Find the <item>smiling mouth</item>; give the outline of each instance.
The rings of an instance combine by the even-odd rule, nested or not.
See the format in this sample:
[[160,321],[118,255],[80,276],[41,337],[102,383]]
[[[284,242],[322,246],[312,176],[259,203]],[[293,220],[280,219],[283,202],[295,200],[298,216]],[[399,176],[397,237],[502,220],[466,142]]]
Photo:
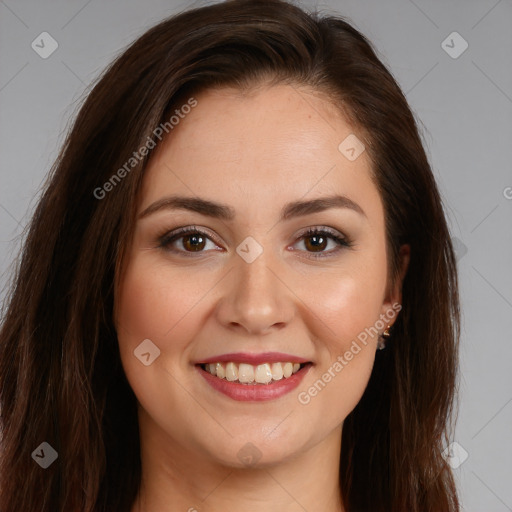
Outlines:
[[282,380],[286,380],[306,366],[310,366],[312,363],[301,363],[283,362],[265,363],[257,365],[242,363],[229,362],[225,363],[222,362],[198,364],[202,370],[219,379],[237,384],[254,385],[268,385]]

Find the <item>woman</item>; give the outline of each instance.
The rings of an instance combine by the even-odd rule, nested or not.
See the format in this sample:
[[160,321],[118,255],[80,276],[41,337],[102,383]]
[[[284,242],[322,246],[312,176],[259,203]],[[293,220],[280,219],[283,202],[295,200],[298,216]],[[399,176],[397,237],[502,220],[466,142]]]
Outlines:
[[32,221],[2,325],[0,352],[0,401],[2,433],[0,510],[84,511],[272,510],[345,511],[459,511],[453,476],[441,453],[447,443],[456,383],[459,311],[455,260],[441,201],[412,113],[400,89],[363,36],[341,18],[313,16],[284,1],[237,0],[191,10],[164,21],[144,34],[112,64],[85,101],[51,174]]

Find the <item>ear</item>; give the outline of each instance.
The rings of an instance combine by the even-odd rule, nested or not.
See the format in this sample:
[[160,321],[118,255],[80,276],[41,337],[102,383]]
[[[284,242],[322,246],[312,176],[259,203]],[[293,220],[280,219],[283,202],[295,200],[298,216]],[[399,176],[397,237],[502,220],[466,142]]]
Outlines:
[[[410,244],[405,244],[401,246],[399,253],[399,268],[400,266],[399,276],[394,285],[388,292],[382,307],[382,314],[386,315],[390,310],[395,311],[397,310],[397,304],[402,305],[402,285],[409,266],[410,258]],[[389,325],[394,324],[390,320]],[[397,315],[394,313],[393,317]]]

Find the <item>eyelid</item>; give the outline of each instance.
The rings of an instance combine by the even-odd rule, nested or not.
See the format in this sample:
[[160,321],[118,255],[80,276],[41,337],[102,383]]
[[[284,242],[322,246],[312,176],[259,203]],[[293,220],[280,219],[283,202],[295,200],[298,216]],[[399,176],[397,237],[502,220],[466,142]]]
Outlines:
[[319,232],[323,232],[348,241],[348,237],[345,234],[338,230],[327,226],[318,225],[314,225],[302,229],[296,237],[300,238],[312,233]]
[[[221,243],[215,235],[205,228],[202,228],[195,225],[186,226],[177,228],[172,230],[165,230],[162,235],[157,236],[158,244],[159,247],[165,248],[166,245],[187,235],[197,233],[202,235],[208,238],[212,241],[217,245],[222,245]],[[186,251],[175,251],[173,252],[186,253]],[[194,253],[189,252],[188,255],[193,255]],[[199,254],[205,251],[200,251],[196,254]],[[168,251],[172,252],[171,250]]]
[[[293,245],[310,236],[325,234],[338,245],[334,250],[316,252],[300,251],[308,254],[307,258],[316,259],[329,256],[337,253],[344,248],[348,248],[352,247],[351,239],[339,230],[328,226],[314,225],[302,229],[298,234],[294,235],[295,241]],[[188,257],[198,257],[210,251],[202,251],[192,252],[174,249],[169,249],[170,244],[183,237],[188,235],[197,233],[209,239],[217,245],[223,246],[217,239],[216,235],[212,234],[207,228],[202,228],[194,225],[177,228],[173,230],[167,230],[161,235],[157,237],[158,243],[158,247],[170,252]]]
[[298,238],[296,243],[311,236],[322,235],[328,235],[328,237],[336,243],[337,247],[328,251],[313,252],[303,251],[299,251],[307,254],[306,258],[316,260],[338,255],[341,250],[353,247],[353,244],[351,239],[340,231],[336,229],[326,226],[310,226],[302,231],[300,235],[297,235]]

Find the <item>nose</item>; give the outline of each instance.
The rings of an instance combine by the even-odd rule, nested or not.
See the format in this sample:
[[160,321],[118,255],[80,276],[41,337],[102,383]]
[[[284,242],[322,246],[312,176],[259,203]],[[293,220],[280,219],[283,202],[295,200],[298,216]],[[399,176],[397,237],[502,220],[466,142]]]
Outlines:
[[293,293],[283,278],[283,271],[271,256],[270,251],[265,249],[262,254],[249,264],[237,255],[235,256],[234,267],[226,278],[224,285],[221,299],[217,302],[217,319],[226,328],[255,335],[263,335],[284,328],[290,321],[294,313]]

